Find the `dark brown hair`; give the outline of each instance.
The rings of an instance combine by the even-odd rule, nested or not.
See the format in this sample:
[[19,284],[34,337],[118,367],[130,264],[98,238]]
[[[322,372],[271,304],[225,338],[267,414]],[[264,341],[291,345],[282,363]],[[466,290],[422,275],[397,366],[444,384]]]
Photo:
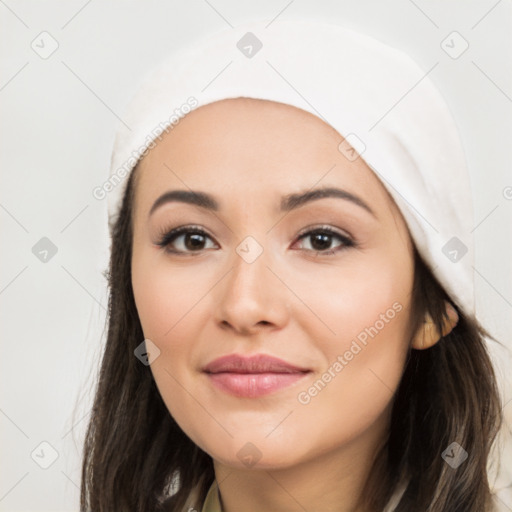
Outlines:
[[[105,273],[109,284],[108,332],[90,419],[84,443],[81,489],[81,512],[120,512],[181,511],[192,489],[199,489],[199,508],[214,477],[212,458],[195,445],[173,420],[160,395],[149,367],[143,365],[134,355],[134,350],[144,339],[134,300],[131,281],[131,259],[133,234],[134,170],[129,177],[121,208],[113,230],[109,271]],[[501,424],[500,400],[494,371],[485,344],[484,336],[490,337],[474,319],[465,317],[457,307],[459,322],[451,332],[429,350],[410,350],[401,382],[395,394],[388,440],[376,458],[367,482],[364,506],[369,510],[381,512],[397,488],[409,482],[395,512],[486,512],[491,509],[491,495],[487,475],[487,465],[490,449]],[[417,328],[429,312],[441,333],[444,313],[443,302],[449,298],[416,251],[413,295],[413,323]],[[455,470],[440,455],[453,442],[457,442],[470,456]],[[172,485],[174,494],[169,498]]]

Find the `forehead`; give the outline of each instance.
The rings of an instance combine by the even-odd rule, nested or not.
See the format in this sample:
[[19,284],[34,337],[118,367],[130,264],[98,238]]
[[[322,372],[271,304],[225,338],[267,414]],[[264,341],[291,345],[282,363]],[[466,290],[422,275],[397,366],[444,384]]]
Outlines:
[[175,126],[156,141],[156,146],[147,153],[138,166],[136,190],[141,202],[155,196],[170,188],[208,189],[214,195],[224,196],[231,191],[239,197],[256,197],[275,193],[279,196],[319,186],[341,187],[363,197],[371,203],[389,207],[392,201],[382,184],[361,158],[351,162],[337,149],[344,138],[333,128],[317,116],[292,106],[270,101],[247,98],[233,98],[219,101],[202,106],[188,114]]

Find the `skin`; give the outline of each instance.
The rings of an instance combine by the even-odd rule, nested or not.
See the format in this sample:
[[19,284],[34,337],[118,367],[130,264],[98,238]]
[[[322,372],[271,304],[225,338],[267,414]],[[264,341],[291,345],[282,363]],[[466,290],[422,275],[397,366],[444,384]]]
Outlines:
[[[148,152],[139,165],[133,214],[134,227],[132,281],[137,309],[145,336],[162,351],[150,367],[166,406],[181,428],[197,445],[212,456],[225,512],[322,510],[363,511],[357,503],[375,454],[384,441],[389,424],[393,395],[399,384],[409,346],[428,349],[440,336],[430,328],[415,334],[410,329],[413,276],[413,245],[403,217],[379,180],[360,157],[352,163],[337,149],[343,138],[322,120],[300,109],[268,101],[239,98],[215,102],[192,111]],[[297,383],[260,398],[239,398],[220,391],[201,370],[205,364],[221,356],[233,353],[247,355],[264,352],[311,371]],[[307,405],[299,402],[297,394],[308,390],[350,347],[355,338],[397,302],[402,308]],[[322,198],[285,213],[278,212],[281,196],[330,185],[355,194],[371,207],[376,216],[350,201],[337,198]],[[218,212],[179,202],[164,204],[148,217],[152,205],[163,192],[176,189],[204,191],[214,196],[221,206]],[[174,254],[157,245],[163,232],[192,223],[207,232],[197,250],[180,235],[172,245],[186,254]],[[341,240],[332,235],[326,249],[343,248],[332,255],[315,254],[314,235],[299,240],[299,232],[305,228],[318,229],[326,225],[357,243],[344,248]],[[248,264],[235,250],[248,235],[254,238],[264,250],[254,262]],[[236,454],[249,442],[257,448],[244,448],[261,457],[251,468]]]

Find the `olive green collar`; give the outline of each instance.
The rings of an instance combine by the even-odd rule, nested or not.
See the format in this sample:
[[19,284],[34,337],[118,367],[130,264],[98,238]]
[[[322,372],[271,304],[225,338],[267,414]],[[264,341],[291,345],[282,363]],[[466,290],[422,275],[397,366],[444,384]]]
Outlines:
[[214,481],[210,487],[204,502],[201,512],[222,512],[221,504],[220,502],[218,488],[216,481]]

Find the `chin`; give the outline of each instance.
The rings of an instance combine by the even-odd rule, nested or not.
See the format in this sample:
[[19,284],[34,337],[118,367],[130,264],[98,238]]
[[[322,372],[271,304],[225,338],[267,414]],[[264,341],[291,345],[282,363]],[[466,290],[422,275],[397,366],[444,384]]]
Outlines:
[[295,465],[301,462],[300,455],[297,451],[296,447],[290,446],[285,446],[281,443],[273,443],[268,441],[248,441],[232,440],[231,445],[225,444],[219,450],[219,444],[214,441],[213,445],[202,447],[203,451],[207,452],[215,461],[223,465],[234,469],[257,470],[271,470],[286,469]]

